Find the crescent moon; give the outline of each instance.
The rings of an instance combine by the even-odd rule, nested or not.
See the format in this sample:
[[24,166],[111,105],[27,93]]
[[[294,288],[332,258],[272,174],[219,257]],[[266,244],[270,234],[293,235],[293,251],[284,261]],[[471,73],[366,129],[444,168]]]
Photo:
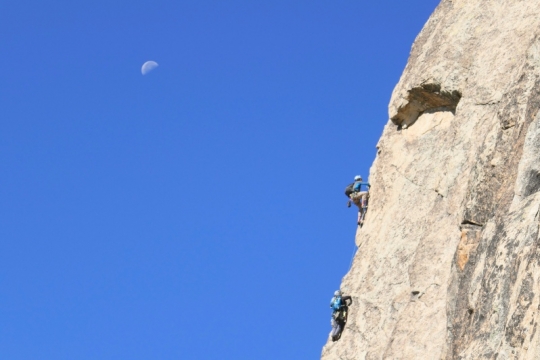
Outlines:
[[142,65],[141,70],[142,75],[146,75],[146,74],[154,69],[159,66],[157,62],[153,61],[147,61]]

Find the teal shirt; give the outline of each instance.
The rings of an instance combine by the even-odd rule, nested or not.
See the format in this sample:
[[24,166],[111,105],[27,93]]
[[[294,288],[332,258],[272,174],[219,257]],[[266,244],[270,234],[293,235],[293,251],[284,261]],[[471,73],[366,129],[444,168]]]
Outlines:
[[355,192],[361,192],[362,190],[362,186],[365,186],[368,191],[370,187],[370,184],[366,182],[362,182],[358,181],[354,183],[353,190]]

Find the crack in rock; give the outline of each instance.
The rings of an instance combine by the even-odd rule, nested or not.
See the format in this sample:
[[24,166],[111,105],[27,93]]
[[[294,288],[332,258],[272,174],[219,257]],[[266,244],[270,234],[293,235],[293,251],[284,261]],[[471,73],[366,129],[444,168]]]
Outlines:
[[410,179],[401,172],[396,165],[392,164],[390,165],[393,167],[394,167],[396,172],[412,184],[422,189],[429,190],[434,192],[439,196],[443,198],[444,198],[444,195],[442,194],[436,189],[431,188],[420,185],[416,183]]

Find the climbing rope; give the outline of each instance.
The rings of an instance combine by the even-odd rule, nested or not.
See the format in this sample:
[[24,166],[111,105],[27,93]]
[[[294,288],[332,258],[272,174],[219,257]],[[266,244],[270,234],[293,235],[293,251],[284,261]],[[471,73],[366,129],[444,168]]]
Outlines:
[[347,272],[349,272],[351,270],[353,261],[354,261],[354,258],[358,248],[356,245],[355,241],[353,244],[353,247],[354,245],[353,250],[352,256],[351,258],[349,267]]
[[[363,205],[361,202],[361,206],[364,205],[362,208],[362,213],[361,220],[362,226],[365,219],[365,214],[366,216],[369,200],[369,190],[366,195],[365,203]],[[358,249],[358,248],[356,245],[356,240],[353,244],[353,252],[350,263],[349,267],[348,272],[351,270],[353,261],[354,261],[354,257]]]

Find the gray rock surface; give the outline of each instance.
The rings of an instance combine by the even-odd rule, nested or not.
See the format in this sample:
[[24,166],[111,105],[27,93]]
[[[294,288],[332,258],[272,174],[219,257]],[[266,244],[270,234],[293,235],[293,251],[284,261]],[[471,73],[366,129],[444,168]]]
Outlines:
[[540,237],[540,0],[442,0],[414,43],[407,66],[393,93],[389,106],[389,119],[377,147],[377,156],[370,171],[371,195],[365,226],[357,231],[356,242],[359,248],[350,271],[343,279],[341,289],[354,300],[345,331],[338,342],[327,342],[322,351],[322,360],[371,359],[540,359]]

